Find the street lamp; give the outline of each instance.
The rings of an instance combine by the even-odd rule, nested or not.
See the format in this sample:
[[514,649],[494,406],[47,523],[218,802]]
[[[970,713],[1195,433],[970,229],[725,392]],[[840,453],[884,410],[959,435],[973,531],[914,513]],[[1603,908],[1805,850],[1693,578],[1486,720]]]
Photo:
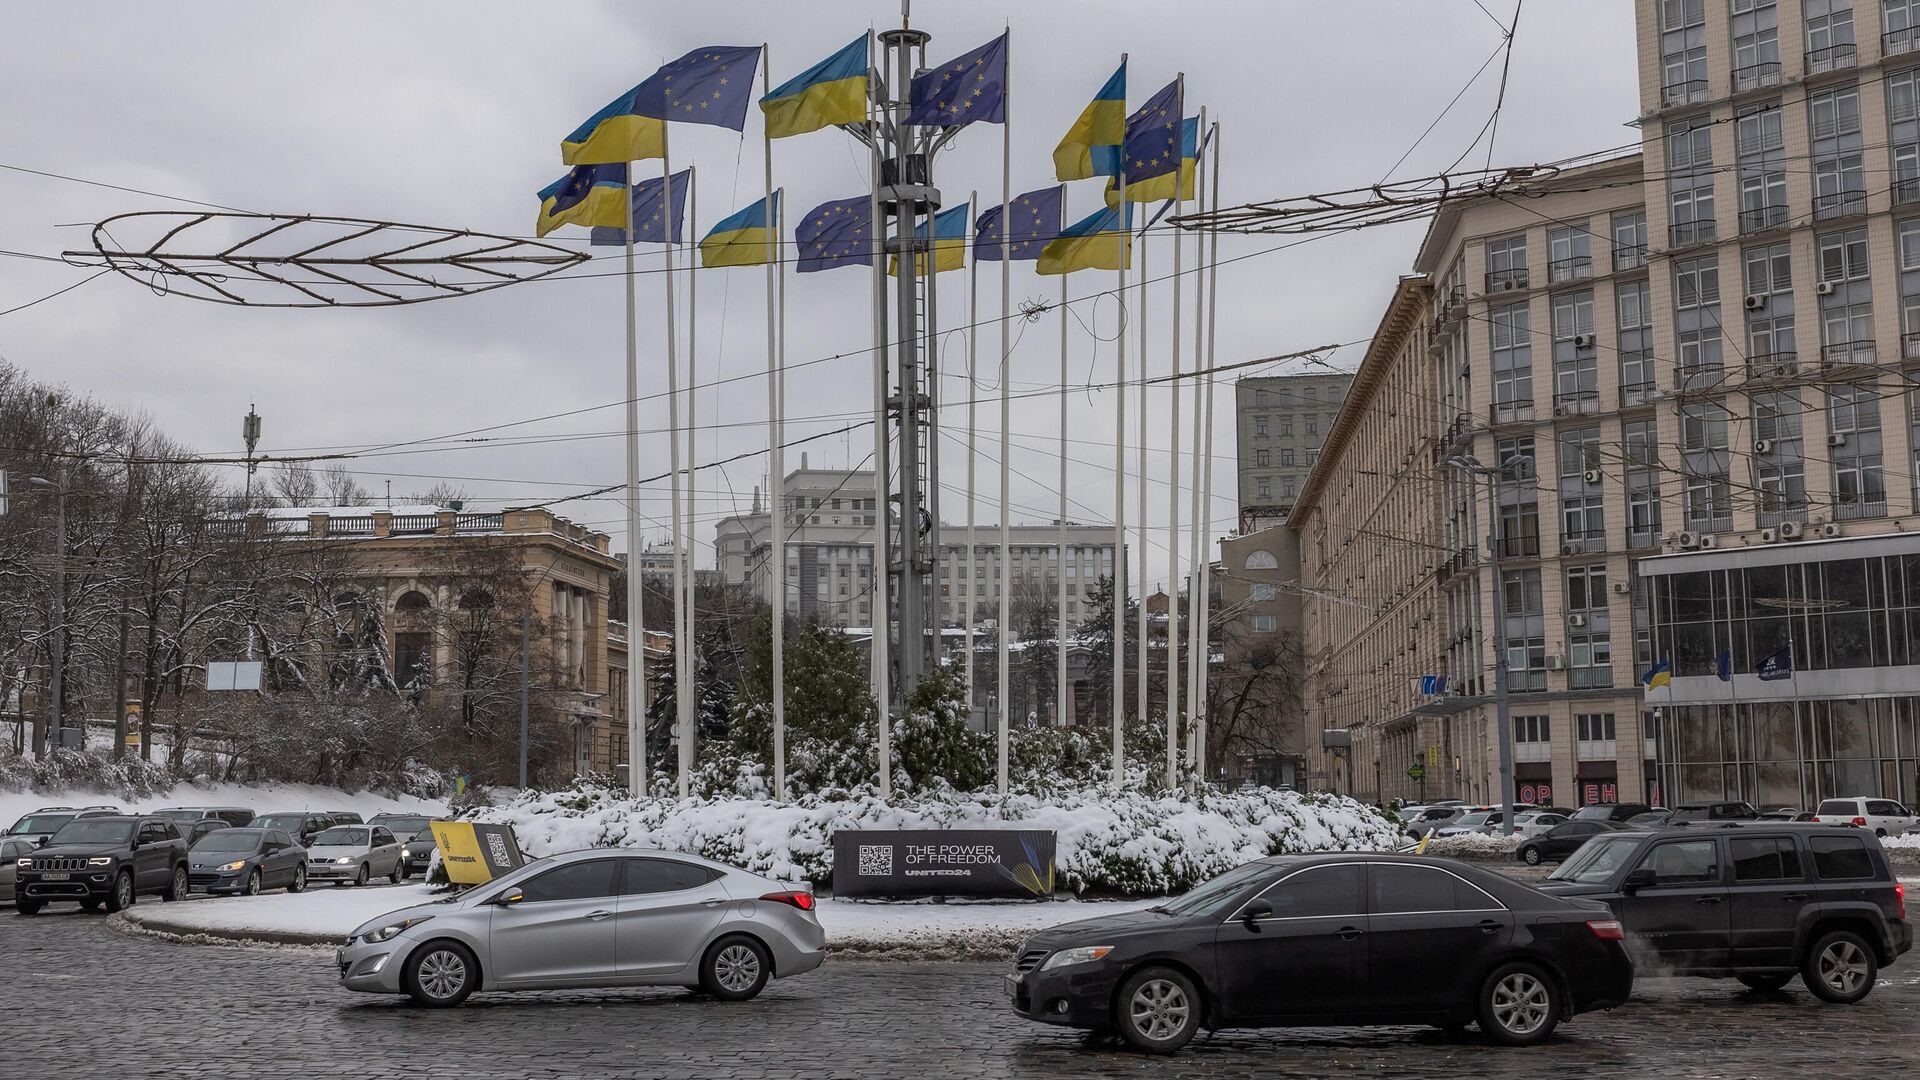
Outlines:
[[[55,500],[54,555],[53,561],[55,581],[52,603],[50,660],[52,669],[51,688],[53,703],[53,731],[64,730],[64,639],[66,628],[64,604],[66,535],[65,508],[66,491],[63,471],[56,467],[55,479],[38,476],[28,476],[28,485],[51,490]],[[44,757],[46,750],[46,728],[36,726],[34,751],[36,758]]]
[[1473,476],[1486,476],[1488,480],[1488,569],[1493,584],[1494,660],[1494,690],[1502,814],[1500,829],[1510,834],[1516,831],[1513,812],[1514,792],[1508,677],[1504,582],[1501,567],[1502,544],[1499,534],[1499,492],[1502,478],[1510,475],[1518,479],[1523,469],[1521,456],[1515,455],[1499,466],[1485,466],[1471,454],[1450,456],[1443,463],[1449,467],[1468,474],[1471,489]]

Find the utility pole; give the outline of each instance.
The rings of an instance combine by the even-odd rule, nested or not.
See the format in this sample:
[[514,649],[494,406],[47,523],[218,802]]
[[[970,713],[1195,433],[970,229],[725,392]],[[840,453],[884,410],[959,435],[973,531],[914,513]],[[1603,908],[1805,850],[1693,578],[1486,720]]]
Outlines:
[[1494,638],[1494,694],[1502,817],[1497,833],[1511,834],[1514,830],[1513,818],[1514,784],[1506,644],[1507,640],[1504,583],[1501,565],[1502,548],[1499,530],[1499,498],[1502,478],[1510,466],[1507,462],[1493,468],[1483,465],[1475,458],[1463,455],[1447,459],[1446,464],[1472,476],[1479,475],[1488,477],[1488,571],[1492,578]]
[[246,449],[246,461],[244,506],[248,510],[252,510],[251,495],[251,485],[257,466],[254,456],[261,432],[261,418],[257,415],[254,404],[250,403],[249,412],[243,419],[243,438]]
[[[64,729],[64,694],[65,640],[67,629],[65,608],[66,528],[65,502],[66,494],[66,471],[64,465],[55,463],[52,480],[36,476],[29,478],[29,484],[51,489],[55,499],[54,547],[53,557],[54,585],[51,608],[50,645],[52,713],[52,730],[57,733]],[[48,727],[45,720],[36,720],[33,740],[35,758],[45,757],[48,741]]]
[[[521,789],[526,790],[528,783],[530,653],[530,611],[523,611],[521,619],[521,679],[519,693],[519,735],[518,780]],[[638,650],[644,664],[644,642],[640,642]],[[629,567],[629,573],[637,573],[638,569],[637,565]]]

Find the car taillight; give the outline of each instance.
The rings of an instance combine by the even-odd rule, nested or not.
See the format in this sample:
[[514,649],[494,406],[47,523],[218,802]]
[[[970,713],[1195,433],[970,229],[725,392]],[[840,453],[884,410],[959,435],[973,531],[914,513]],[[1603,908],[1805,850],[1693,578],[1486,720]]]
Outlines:
[[807,911],[813,910],[816,904],[816,897],[809,891],[784,891],[766,894],[759,898],[763,901],[782,903],[793,906],[800,910]]
[[1866,818],[1862,817],[1855,817],[1851,820],[1851,824],[1856,827],[1864,827],[1868,824]]
[[1904,919],[1905,913],[1905,888],[1903,883],[1896,881],[1894,886],[1896,899],[1895,919]]
[[1622,923],[1617,920],[1591,920],[1586,924],[1599,940],[1608,941],[1618,941],[1623,940],[1623,930]]

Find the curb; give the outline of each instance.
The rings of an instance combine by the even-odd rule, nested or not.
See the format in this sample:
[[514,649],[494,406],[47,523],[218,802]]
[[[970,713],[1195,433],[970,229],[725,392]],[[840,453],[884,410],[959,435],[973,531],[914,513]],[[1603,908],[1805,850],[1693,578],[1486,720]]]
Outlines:
[[283,946],[330,947],[338,945],[342,939],[337,933],[324,935],[293,932],[217,928],[181,925],[139,910],[137,907],[109,918],[109,925],[122,932],[143,934],[189,944],[249,944]]

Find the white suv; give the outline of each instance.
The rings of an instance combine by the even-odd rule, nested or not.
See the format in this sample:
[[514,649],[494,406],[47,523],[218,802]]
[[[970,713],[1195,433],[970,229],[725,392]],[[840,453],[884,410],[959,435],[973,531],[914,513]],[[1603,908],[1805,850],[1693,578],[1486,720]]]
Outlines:
[[1865,797],[1821,800],[1813,819],[1817,823],[1849,825],[1870,829],[1879,837],[1900,836],[1920,825],[1914,814],[1906,807],[1896,801]]

